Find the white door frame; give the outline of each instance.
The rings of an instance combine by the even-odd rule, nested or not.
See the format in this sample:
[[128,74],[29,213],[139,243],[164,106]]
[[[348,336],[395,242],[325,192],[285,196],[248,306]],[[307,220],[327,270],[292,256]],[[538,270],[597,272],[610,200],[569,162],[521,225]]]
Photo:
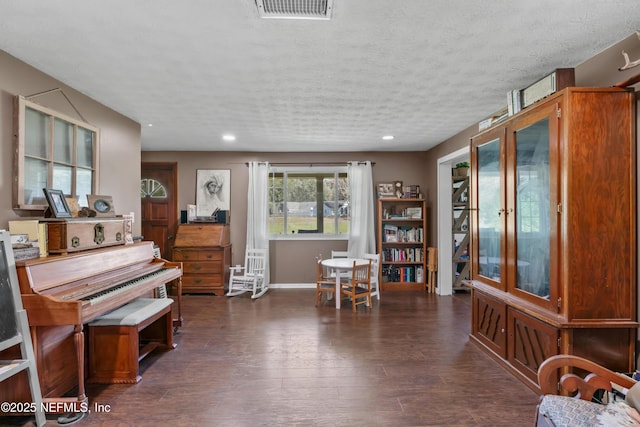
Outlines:
[[453,291],[452,287],[453,281],[453,269],[452,256],[453,252],[452,231],[452,182],[451,178],[452,174],[452,169],[456,163],[470,160],[470,148],[462,148],[438,159],[437,182],[437,202],[438,206],[437,213],[437,236],[438,258],[437,285],[437,294],[442,295],[451,295]]

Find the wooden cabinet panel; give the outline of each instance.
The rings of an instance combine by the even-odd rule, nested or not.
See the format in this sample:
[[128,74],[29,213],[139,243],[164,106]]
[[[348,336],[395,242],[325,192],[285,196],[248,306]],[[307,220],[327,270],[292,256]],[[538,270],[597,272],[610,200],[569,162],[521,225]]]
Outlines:
[[42,221],[47,223],[47,237],[48,251],[53,254],[62,254],[110,246],[125,244],[125,225],[123,219],[113,218],[74,218],[72,219],[46,219]]
[[[472,190],[471,284],[474,289],[472,335],[487,350],[502,358],[501,363],[535,389],[537,367],[546,358],[557,353],[581,355],[612,370],[627,371],[634,369],[637,322],[636,307],[637,244],[636,239],[636,103],[633,91],[617,88],[565,88],[471,138]],[[506,307],[506,358],[502,352],[501,342],[491,334],[498,323],[494,316],[501,304]]]
[[183,262],[183,274],[206,274],[221,273],[224,267],[223,262],[219,261],[194,261],[190,262]]
[[182,288],[184,293],[211,293],[219,296],[224,295],[225,289],[228,285],[229,269],[231,262],[231,248],[228,224],[211,224],[182,224],[178,226],[173,253],[173,260],[183,262],[183,269]]
[[209,251],[197,250],[187,250],[180,248],[174,248],[174,260],[179,261],[188,261],[201,260],[220,261],[224,260],[224,251],[216,250]]
[[545,359],[558,353],[558,348],[559,330],[550,325],[514,309],[508,310],[508,325],[509,345],[507,358],[509,362],[532,381],[537,384],[537,371],[539,366]]
[[502,358],[506,358],[506,320],[507,316],[505,303],[474,290],[472,292],[473,310],[472,335],[494,352]]

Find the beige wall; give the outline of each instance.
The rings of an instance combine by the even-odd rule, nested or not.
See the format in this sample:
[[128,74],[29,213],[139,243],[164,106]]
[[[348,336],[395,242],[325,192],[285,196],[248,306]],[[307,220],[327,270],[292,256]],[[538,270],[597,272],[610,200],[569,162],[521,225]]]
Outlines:
[[[428,245],[436,245],[437,159],[468,145],[470,137],[477,132],[477,123],[473,123],[466,129],[426,152],[314,153],[253,153],[231,152],[140,152],[140,125],[100,104],[45,74],[0,51],[0,135],[4,147],[0,151],[0,228],[7,227],[7,220],[19,218],[12,210],[11,195],[13,143],[12,136],[13,96],[34,94],[61,87],[87,121],[101,129],[100,172],[100,193],[113,196],[117,213],[135,212],[137,220],[133,230],[136,235],[140,233],[140,207],[138,187],[140,176],[140,161],[178,161],[178,205],[181,210],[195,201],[195,169],[230,169],[232,182],[231,209],[231,226],[234,264],[243,261],[246,232],[246,195],[248,172],[245,163],[254,160],[274,162],[340,162],[352,160],[371,160],[377,163],[373,168],[374,182],[401,180],[408,184],[419,184],[427,199]],[[272,243],[272,278],[275,283],[308,283],[312,281],[312,270],[306,266],[316,254],[328,256],[331,249],[346,249],[346,241],[278,241]],[[626,50],[633,60],[640,58],[640,42],[634,33],[624,40],[576,67],[577,85],[610,86],[640,72],[639,68],[621,72],[616,69],[624,64],[620,51]],[[33,100],[68,115],[77,116],[66,100],[57,92]],[[487,117],[494,112],[487,110]]]
[[[16,95],[28,96],[60,87],[86,121],[100,129],[101,135],[99,158],[100,171],[99,178],[99,194],[112,195],[117,214],[134,212],[136,216],[134,227],[134,234],[140,234],[140,203],[139,192],[140,170],[140,125],[133,121],[95,101],[0,50],[0,135],[2,146],[0,153],[0,229],[9,227],[7,221],[21,218],[12,210],[13,152],[13,100]],[[60,92],[53,92],[30,100],[70,116],[82,120]]]
[[[575,67],[576,86],[604,87],[611,86],[624,81],[640,72],[640,67],[621,72],[617,69],[625,64],[621,52],[626,50],[632,61],[640,58],[640,41],[637,36],[633,34],[608,49],[589,59]],[[425,153],[426,178],[427,182],[435,182],[436,178],[438,159],[461,148],[469,147],[471,137],[478,132],[478,124],[474,123],[469,127],[435,147]],[[433,191],[428,194],[427,203],[432,214],[429,218],[429,245],[437,246],[437,226],[435,214],[437,210],[437,198]],[[487,117],[494,113],[488,110]],[[640,107],[638,111],[640,119]],[[570,65],[563,65],[559,68]]]
[[[424,192],[433,191],[433,184],[425,179],[424,152],[297,153],[254,153],[232,152],[156,152],[146,151],[142,153],[142,162],[178,162],[178,205],[180,210],[186,209],[186,205],[195,203],[195,177],[197,169],[231,169],[231,195],[230,220],[233,263],[243,263],[246,238],[246,225],[248,174],[247,161],[265,161],[276,163],[346,162],[352,160],[370,160],[374,162],[373,171],[373,182],[401,180],[406,184],[418,184]],[[271,242],[271,279],[273,283],[311,283],[315,280],[312,259],[319,254],[329,258],[332,249],[339,250],[346,249],[347,242],[343,240],[333,241],[301,241],[287,240]]]

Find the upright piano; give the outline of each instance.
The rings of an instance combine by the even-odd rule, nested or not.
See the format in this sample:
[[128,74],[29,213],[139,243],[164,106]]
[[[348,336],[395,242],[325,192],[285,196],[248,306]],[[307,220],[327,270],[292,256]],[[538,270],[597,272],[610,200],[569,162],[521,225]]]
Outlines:
[[[180,262],[171,262],[154,256],[152,241],[132,244],[16,262],[17,271],[23,304],[28,317],[42,394],[45,401],[49,400],[73,403],[87,402],[84,383],[85,379],[86,355],[84,324],[139,297],[148,295],[160,286],[169,284],[177,286],[177,316],[174,320],[174,326],[180,326],[182,321],[180,305],[182,266]],[[15,384],[8,385],[6,380],[0,390],[0,401],[31,402],[31,397],[26,376],[15,375]],[[68,392],[75,395],[64,397]]]

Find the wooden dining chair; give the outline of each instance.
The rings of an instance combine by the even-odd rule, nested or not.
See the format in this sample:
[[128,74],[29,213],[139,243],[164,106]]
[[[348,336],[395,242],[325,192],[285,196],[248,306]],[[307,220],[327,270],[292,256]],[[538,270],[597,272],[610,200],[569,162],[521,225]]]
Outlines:
[[331,278],[326,276],[324,270],[321,257],[315,257],[316,265],[316,285],[315,306],[317,307],[321,299],[323,293],[334,294],[336,285],[335,278]]
[[379,253],[375,254],[365,253],[363,256],[364,259],[372,259],[371,270],[371,293],[372,297],[376,295],[379,302],[380,300],[380,295],[379,270],[381,262],[381,256]]
[[[348,258],[348,251],[344,251],[332,250],[331,253],[331,258]],[[351,275],[347,272],[343,272],[341,275],[341,281],[343,280],[345,281],[349,279]],[[330,275],[335,278],[335,272],[331,272]]]
[[331,253],[331,257],[334,258],[348,258],[348,251],[342,251],[332,250]]
[[366,264],[357,265],[356,260],[353,267],[350,281],[342,286],[341,295],[350,297],[352,304],[352,309],[355,313],[358,304],[364,304],[370,308],[372,303],[371,298],[371,273],[372,259]]

